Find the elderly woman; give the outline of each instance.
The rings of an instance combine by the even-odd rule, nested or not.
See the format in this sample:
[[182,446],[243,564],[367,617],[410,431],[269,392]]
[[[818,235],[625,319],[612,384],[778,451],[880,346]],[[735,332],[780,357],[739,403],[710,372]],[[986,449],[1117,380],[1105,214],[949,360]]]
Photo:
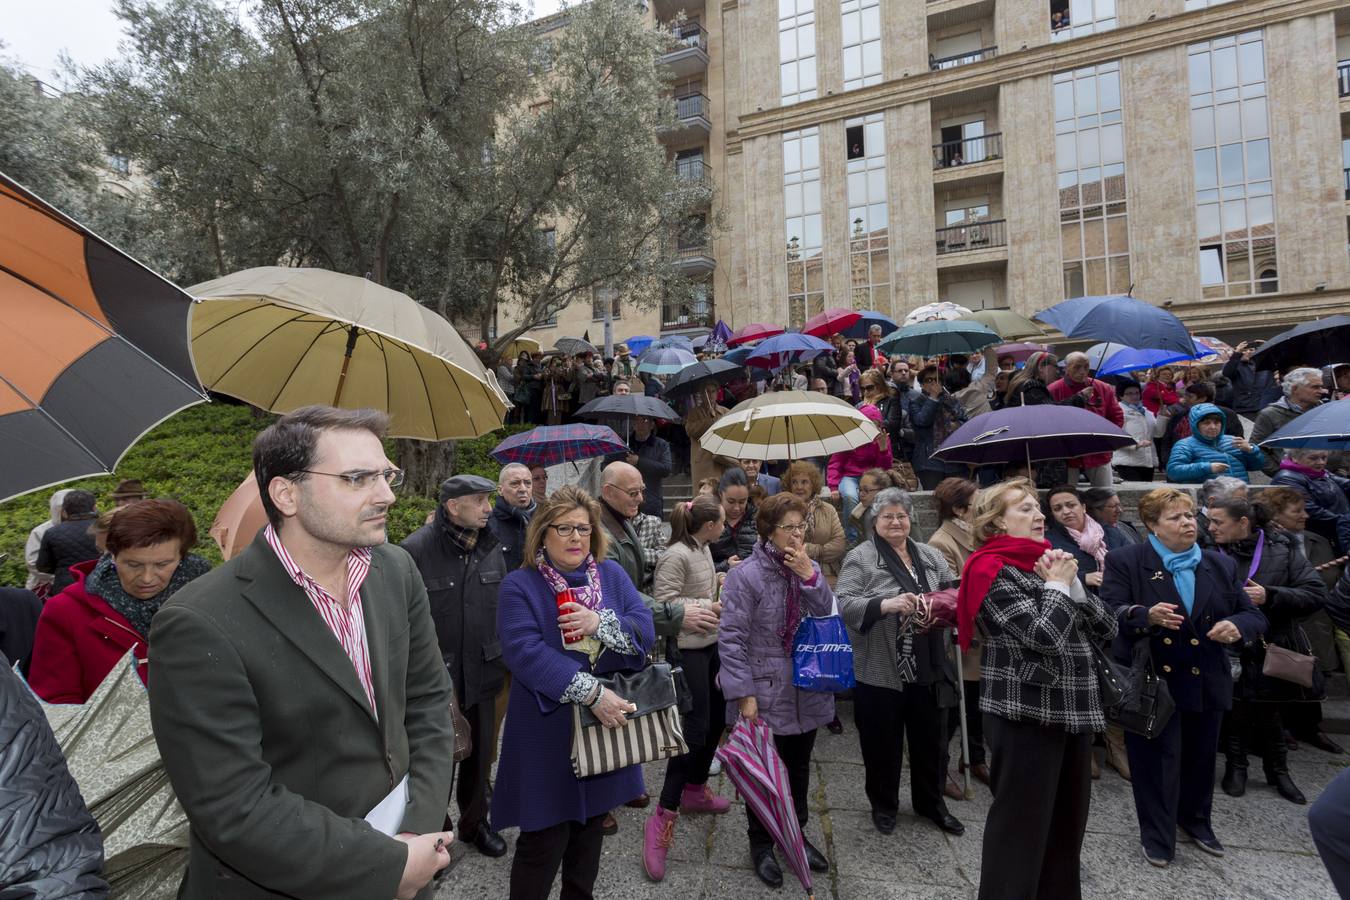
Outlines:
[[854,709],[865,773],[865,789],[874,825],[881,834],[892,834],[896,823],[904,746],[907,737],[913,812],[932,821],[940,830],[961,835],[965,827],[947,810],[942,791],[944,776],[943,756],[946,744],[945,707],[953,705],[956,676],[946,650],[946,632],[939,629],[923,631],[914,619],[923,593],[935,591],[952,577],[942,553],[910,538],[913,506],[908,494],[895,487],[879,492],[869,511],[876,535],[847,554],[837,587],[839,605],[855,651]]
[[1209,533],[1208,506],[1223,500],[1232,499],[1248,499],[1249,483],[1224,474],[1204,481],[1199,492],[1200,508],[1196,513],[1198,540],[1203,549],[1213,549],[1213,540]]
[[[109,526],[106,539],[107,552],[100,558],[71,566],[76,581],[46,601],[36,627],[28,684],[48,703],[83,704],[128,650],[134,649],[138,663],[146,662],[151,621],[163,604],[190,581],[210,570],[209,562],[189,552],[198,538],[191,514],[183,504],[170,500],[143,500],[117,510]],[[142,681],[146,681],[147,669],[138,666]]]
[[1174,371],[1171,367],[1164,366],[1154,370],[1152,377],[1141,393],[1141,401],[1145,408],[1156,416],[1161,415],[1162,411],[1174,407],[1181,402],[1175,382]]
[[[1238,575],[1246,580],[1242,589],[1250,601],[1264,613],[1270,625],[1265,641],[1301,654],[1312,654],[1311,642],[1298,621],[1322,609],[1328,593],[1317,573],[1287,535],[1278,529],[1261,527],[1265,516],[1257,517],[1248,501],[1234,499],[1209,506],[1211,529],[1218,550],[1237,562]],[[1280,711],[1281,704],[1295,702],[1318,703],[1324,694],[1320,679],[1312,689],[1262,674],[1267,650],[1264,642],[1245,649],[1240,654],[1242,674],[1234,688],[1234,698],[1224,735],[1225,771],[1221,784],[1226,794],[1237,797],[1245,793],[1247,778],[1247,751],[1250,746],[1263,757],[1266,781],[1285,799],[1300,806],[1307,801],[1290,776]]]
[[1271,480],[1271,484],[1291,487],[1304,496],[1308,515],[1307,528],[1332,542],[1340,554],[1350,553],[1350,479],[1327,472],[1329,453],[1326,449],[1291,449],[1280,463],[1279,469]]
[[914,428],[915,444],[912,458],[914,469],[924,490],[932,490],[946,477],[965,474],[967,470],[964,464],[947,463],[932,457],[933,453],[950,434],[966,421],[966,410],[958,398],[944,389],[936,366],[928,365],[920,371],[918,378],[921,394],[911,401],[911,417]]
[[849,514],[849,518],[857,537],[850,542],[853,546],[862,541],[872,539],[872,520],[868,513],[875,496],[884,489],[895,486],[895,481],[890,471],[877,468],[866,470],[859,478],[859,486],[858,501]]
[[[584,704],[607,729],[621,726],[635,705],[602,686],[596,676],[642,668],[655,642],[653,619],[621,565],[605,558],[607,541],[598,503],[576,486],[566,486],[553,493],[534,514],[526,538],[523,567],[508,574],[501,586],[497,623],[505,662],[513,677],[490,816],[498,827],[520,826],[510,877],[510,900],[547,899],[561,866],[563,897],[590,897],[598,874],[602,841],[602,822],[607,812],[644,793],[641,767],[633,766],[580,780],[571,766],[573,719],[568,704]],[[572,599],[559,606],[558,595],[570,590]]]
[[680,663],[692,696],[692,710],[683,717],[683,733],[690,752],[669,760],[658,805],[644,826],[643,865],[649,877],[656,882],[664,879],[667,853],[673,844],[675,826],[680,812],[723,813],[729,809],[729,801],[716,795],[707,784],[711,764],[724,728],[725,701],[716,681],[720,667],[717,644],[717,619],[720,614],[719,581],[708,544],[723,533],[724,511],[714,496],[703,496],[676,505],[671,515],[671,533],[668,546],[656,564],[653,594],[658,603],[677,604],[683,608],[683,628],[677,639]]
[[1175,444],[1168,455],[1166,472],[1169,482],[1201,484],[1212,476],[1223,474],[1249,482],[1249,471],[1260,471],[1264,460],[1263,454],[1244,438],[1226,434],[1227,416],[1219,407],[1211,403],[1198,403],[1190,408],[1188,415],[1192,433]]
[[980,705],[992,754],[991,781],[994,798],[984,830],[979,898],[1075,898],[1081,896],[1080,855],[1089,809],[1092,735],[1105,729],[1105,721],[1090,643],[1114,637],[1117,621],[1097,598],[1081,589],[1072,555],[1051,547],[1044,539],[1045,520],[1032,483],[1018,478],[982,490],[975,502],[975,533],[980,546],[966,561],[957,602],[959,642],[967,648],[977,627],[984,641]]
[[1134,381],[1121,381],[1116,384],[1115,390],[1124,416],[1123,430],[1135,441],[1135,446],[1113,451],[1111,463],[1115,471],[1126,481],[1151,482],[1158,463],[1158,458],[1154,440],[1161,436],[1156,414],[1142,402],[1140,385]]
[[[806,826],[811,756],[817,730],[835,714],[832,694],[799,690],[793,683],[793,640],[803,616],[829,616],[834,604],[833,591],[806,550],[807,512],[805,501],[787,491],[766,499],[755,517],[759,538],[750,557],[728,574],[723,589],[718,647],[721,663],[720,684],[727,703],[727,722],[734,722],[738,715],[748,719],[762,718],[774,735],[774,744],[785,766],[799,825]],[[757,876],[770,887],[782,886],[782,872],[773,854],[772,836],[747,804],[749,846]],[[804,842],[812,871],[828,872],[828,860],[808,841]]]
[[1174,857],[1178,827],[1206,853],[1221,857],[1225,850],[1212,829],[1211,814],[1216,753],[1223,714],[1231,707],[1233,687],[1228,650],[1252,645],[1266,631],[1267,621],[1242,588],[1246,576],[1231,557],[1199,547],[1193,500],[1181,489],[1166,487],[1153,490],[1140,500],[1139,513],[1150,533],[1147,542],[1117,549],[1108,556],[1101,597],[1118,614],[1122,626],[1114,648],[1117,660],[1130,664],[1136,642],[1147,641],[1156,673],[1167,683],[1176,708],[1161,733],[1151,740],[1135,734],[1125,735],[1144,859],[1151,865],[1165,868]]
[[827,580],[833,585],[846,548],[845,534],[838,513],[833,506],[820,496],[823,483],[820,470],[810,462],[800,460],[790,465],[782,480],[788,491],[803,500],[806,506],[807,531],[804,537],[806,553],[818,563]]
[[711,543],[710,549],[717,572],[724,573],[729,571],[749,556],[758,538],[755,523],[757,509],[751,499],[747,476],[744,470],[737,466],[726,470],[718,481],[716,493],[724,512],[722,533]]
[[1082,492],[1082,501],[1090,517],[1097,521],[1108,534],[1110,546],[1139,543],[1144,539],[1133,525],[1123,519],[1123,504],[1114,488],[1090,488]]
[[[927,544],[942,553],[952,573],[961,573],[969,556],[977,547],[974,531],[974,500],[977,490],[976,484],[968,479],[953,477],[941,481],[933,493],[940,524]],[[981,670],[979,641],[976,637],[971,644],[970,651],[962,654],[962,682],[966,705],[966,724],[971,770],[975,778],[985,784],[989,784],[989,768],[986,760],[983,721],[979,708]],[[949,712],[947,734],[949,743],[961,724],[956,715]],[[955,784],[955,780],[948,777],[949,784]]]

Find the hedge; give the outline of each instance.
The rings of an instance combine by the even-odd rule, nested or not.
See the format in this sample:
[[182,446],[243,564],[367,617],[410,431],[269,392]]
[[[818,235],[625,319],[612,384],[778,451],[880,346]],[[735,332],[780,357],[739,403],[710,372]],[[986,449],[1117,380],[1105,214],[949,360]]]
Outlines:
[[[218,549],[207,533],[219,508],[251,470],[251,444],[255,434],[276,418],[271,415],[256,416],[250,407],[218,402],[189,407],[149,432],[125,456],[114,475],[67,482],[59,487],[91,490],[99,499],[99,510],[111,507],[111,493],[121,479],[141,479],[151,496],[177,498],[192,511],[200,535],[196,551],[216,565],[222,560]],[[0,505],[0,552],[7,555],[0,567],[0,585],[22,586],[26,577],[24,550],[29,531],[48,517],[51,489],[30,493]],[[515,424],[482,437],[458,442],[456,471],[477,473],[495,481],[500,467],[487,453],[507,435],[532,427]],[[434,498],[413,495],[400,491],[398,500],[390,511],[388,527],[390,539],[398,542],[422,524],[435,504]],[[392,440],[388,450],[394,459]]]

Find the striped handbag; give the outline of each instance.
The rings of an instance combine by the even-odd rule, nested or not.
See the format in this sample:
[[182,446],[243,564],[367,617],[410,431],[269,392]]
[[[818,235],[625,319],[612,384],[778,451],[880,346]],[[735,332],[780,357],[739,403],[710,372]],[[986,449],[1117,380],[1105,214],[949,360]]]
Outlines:
[[689,751],[683,736],[676,689],[671,667],[668,663],[653,663],[639,672],[621,673],[598,679],[605,688],[636,705],[637,709],[623,726],[611,729],[604,727],[591,711],[580,704],[573,704],[573,735],[571,761],[575,776],[582,778],[607,773],[629,766],[681,755]]

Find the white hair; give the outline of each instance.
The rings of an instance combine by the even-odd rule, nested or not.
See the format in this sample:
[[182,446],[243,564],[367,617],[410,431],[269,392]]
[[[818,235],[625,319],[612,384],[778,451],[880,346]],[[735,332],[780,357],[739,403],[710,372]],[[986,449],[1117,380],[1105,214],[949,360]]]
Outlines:
[[504,484],[508,477],[508,473],[514,469],[523,469],[527,477],[532,477],[529,467],[523,464],[514,462],[504,465],[499,473],[498,486]]
[[1075,351],[1068,354],[1064,359],[1066,365],[1080,360],[1090,364],[1090,358],[1085,352],[1079,351]]
[[1231,476],[1218,476],[1204,481],[1201,490],[1201,498],[1205,506],[1218,502],[1232,499],[1240,493],[1247,494],[1248,484],[1241,479]]
[[1288,399],[1295,387],[1301,384],[1312,384],[1320,387],[1322,380],[1322,375],[1319,369],[1307,367],[1301,367],[1292,370],[1283,376],[1282,385],[1284,396]]
[[908,492],[898,487],[890,487],[878,492],[874,498],[868,510],[869,521],[875,522],[876,517],[885,509],[895,506],[900,506],[912,519],[914,511],[912,499]]

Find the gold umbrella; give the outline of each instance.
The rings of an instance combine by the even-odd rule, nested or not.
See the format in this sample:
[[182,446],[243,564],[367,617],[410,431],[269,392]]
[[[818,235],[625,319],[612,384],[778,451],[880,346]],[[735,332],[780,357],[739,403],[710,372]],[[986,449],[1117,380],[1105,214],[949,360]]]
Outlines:
[[199,377],[208,388],[280,414],[310,404],[379,409],[391,414],[391,436],[431,440],[476,437],[500,427],[510,404],[494,377],[450,323],[406,295],[361,278],[313,268],[261,267],[238,272],[186,289],[201,302],[194,308],[191,321],[192,349]]
[[712,453],[736,459],[752,458],[770,460],[825,456],[854,449],[876,439],[881,430],[861,412],[842,399],[818,392],[784,391],[768,393],[742,402],[713,423],[700,439],[701,446]]
[[510,342],[502,352],[502,358],[508,360],[516,360],[521,352],[535,353],[541,350],[541,345],[538,340],[523,335]]
[[972,312],[961,316],[962,319],[979,322],[994,331],[1005,340],[1012,341],[1022,338],[1042,336],[1045,332],[1042,327],[1028,318],[1006,309],[987,309]]

